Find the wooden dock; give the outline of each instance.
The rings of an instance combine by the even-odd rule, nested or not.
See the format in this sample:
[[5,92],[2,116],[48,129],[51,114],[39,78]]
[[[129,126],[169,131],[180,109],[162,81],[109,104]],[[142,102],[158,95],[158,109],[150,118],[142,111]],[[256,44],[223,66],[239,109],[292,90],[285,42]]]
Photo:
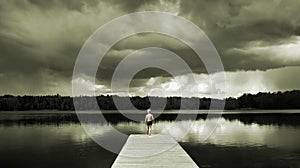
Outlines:
[[123,147],[119,155],[116,159],[112,166],[114,168],[126,168],[139,167],[143,168],[162,167],[169,168],[167,167],[178,168],[185,167],[190,168],[194,168],[198,167],[196,164],[184,150],[171,136],[159,134],[160,135],[153,135],[149,137],[147,135],[133,134],[135,135],[130,135],[127,141]]

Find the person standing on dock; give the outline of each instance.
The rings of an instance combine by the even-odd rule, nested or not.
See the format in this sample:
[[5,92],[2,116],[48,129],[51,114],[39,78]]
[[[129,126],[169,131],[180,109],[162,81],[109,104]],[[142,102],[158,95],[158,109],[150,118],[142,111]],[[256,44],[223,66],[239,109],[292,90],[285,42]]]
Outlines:
[[147,109],[147,114],[145,118],[145,120],[147,127],[147,135],[150,136],[151,135],[152,125],[154,120],[154,116],[150,113],[152,111],[149,109]]

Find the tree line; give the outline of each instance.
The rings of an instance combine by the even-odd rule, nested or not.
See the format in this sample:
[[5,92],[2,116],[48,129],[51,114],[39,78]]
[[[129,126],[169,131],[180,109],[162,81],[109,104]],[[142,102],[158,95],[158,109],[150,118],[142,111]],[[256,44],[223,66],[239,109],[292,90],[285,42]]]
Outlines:
[[[126,101],[129,97],[109,96],[102,95],[94,97],[86,96],[73,97],[67,96],[62,96],[58,95],[34,96],[20,96],[6,95],[0,96],[0,111],[15,111],[38,110],[75,110],[74,103],[76,103],[81,109],[78,110],[96,110],[99,108],[102,110],[130,109],[134,108]],[[236,109],[300,109],[300,90],[295,90],[293,91],[271,93],[245,94],[237,98],[225,98],[225,109],[231,110]],[[192,98],[170,97],[165,98],[159,97],[130,97],[130,100],[135,107],[139,109],[145,109],[149,108],[151,104],[150,102],[157,104],[157,108],[163,108],[167,110],[186,109],[209,109],[212,100],[220,103],[222,100],[207,98]],[[113,101],[118,100],[119,104],[118,109]],[[166,102],[164,107],[159,106],[162,102]],[[92,102],[96,99],[96,104]]]

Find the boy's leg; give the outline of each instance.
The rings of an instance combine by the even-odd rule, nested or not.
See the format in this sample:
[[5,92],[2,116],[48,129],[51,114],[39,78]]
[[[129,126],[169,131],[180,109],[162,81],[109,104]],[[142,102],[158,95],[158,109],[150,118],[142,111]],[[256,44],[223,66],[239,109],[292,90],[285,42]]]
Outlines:
[[149,135],[149,126],[147,124],[147,135]]
[[149,126],[149,135],[151,135],[152,126]]

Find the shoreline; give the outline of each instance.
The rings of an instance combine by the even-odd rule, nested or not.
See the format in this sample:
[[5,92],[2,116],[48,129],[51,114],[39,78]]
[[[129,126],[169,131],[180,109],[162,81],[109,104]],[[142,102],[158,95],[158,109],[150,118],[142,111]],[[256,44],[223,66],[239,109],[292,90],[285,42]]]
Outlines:
[[[184,109],[179,113],[180,110],[163,110],[165,111],[157,110],[152,110],[153,115],[154,114],[209,114],[220,114],[224,115],[229,114],[296,114],[300,113],[300,109],[246,109],[224,110],[192,110]],[[57,114],[55,113],[62,114],[96,114],[100,113],[105,114],[146,114],[146,110],[138,110],[140,111],[134,110],[77,110],[79,111],[71,110],[58,110],[52,109],[54,110],[20,110],[4,111],[0,111],[0,114],[16,113],[23,114],[28,114],[32,113],[37,114],[43,114],[47,113],[51,114],[52,113]]]

